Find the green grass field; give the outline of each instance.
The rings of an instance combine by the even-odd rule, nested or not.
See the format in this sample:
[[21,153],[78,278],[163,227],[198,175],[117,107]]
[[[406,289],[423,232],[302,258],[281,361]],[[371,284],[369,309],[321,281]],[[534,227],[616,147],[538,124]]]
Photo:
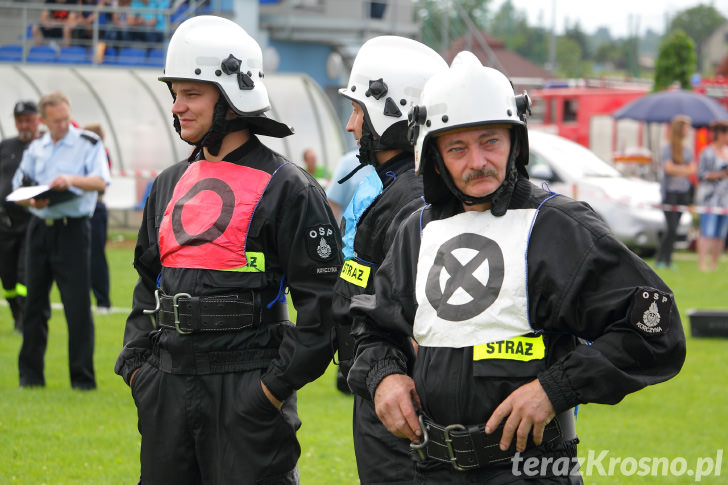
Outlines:
[[[61,310],[53,310],[46,362],[46,389],[19,389],[16,358],[22,340],[12,329],[9,308],[0,306],[0,422],[0,483],[45,484],[113,484],[134,483],[138,480],[140,439],[136,427],[136,412],[129,390],[112,369],[122,342],[125,312],[96,317],[96,346],[95,361],[99,390],[85,393],[71,390],[68,376],[66,323]],[[688,357],[682,372],[672,380],[631,395],[616,406],[591,405],[581,406],[576,426],[581,440],[579,457],[604,456],[601,461],[584,470],[586,484],[673,483],[693,483],[696,477],[690,473],[699,467],[704,474],[727,445],[728,389],[726,362],[728,339],[691,339],[686,311],[692,308],[713,309],[728,307],[728,262],[723,258],[719,271],[709,274],[698,273],[695,253],[682,252],[676,255],[678,270],[661,270],[661,275],[674,290],[688,337]],[[303,452],[299,464],[302,484],[351,484],[358,483],[350,429],[352,398],[336,391],[333,365],[324,376],[299,392],[299,408],[303,424],[299,434]],[[130,307],[132,288],[136,279],[131,263],[133,250],[128,245],[111,245],[108,250],[112,279],[112,300],[115,307]],[[639,460],[655,457],[670,460],[669,467],[658,461],[656,476],[640,476]],[[728,456],[723,457],[718,477],[715,470],[699,482],[710,484],[728,483]],[[614,473],[608,474],[611,459]],[[53,301],[60,301],[54,289]]]

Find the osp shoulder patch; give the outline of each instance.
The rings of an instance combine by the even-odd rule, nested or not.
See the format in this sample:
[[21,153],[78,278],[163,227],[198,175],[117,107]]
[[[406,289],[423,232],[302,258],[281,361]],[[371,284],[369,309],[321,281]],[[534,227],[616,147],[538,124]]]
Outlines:
[[647,335],[660,335],[667,332],[673,303],[673,295],[653,288],[645,287],[640,287],[635,292],[629,317],[632,324],[636,327],[643,333]]
[[327,262],[335,258],[338,251],[336,232],[331,224],[319,224],[308,228],[306,232],[306,245],[309,256],[316,261]]

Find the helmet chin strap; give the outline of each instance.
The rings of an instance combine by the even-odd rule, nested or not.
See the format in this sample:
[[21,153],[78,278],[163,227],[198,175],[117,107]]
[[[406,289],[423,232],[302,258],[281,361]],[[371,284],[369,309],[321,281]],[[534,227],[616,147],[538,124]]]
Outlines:
[[362,133],[359,142],[359,152],[356,156],[359,160],[360,164],[345,176],[337,181],[340,185],[348,180],[360,170],[368,165],[377,166],[376,153],[378,146],[378,144],[374,137],[367,121],[365,119],[362,124]]
[[365,119],[361,127],[362,134],[360,140],[360,147],[358,157],[362,165],[367,165],[367,164],[375,166],[377,165],[376,154],[378,144],[373,134],[368,122]]
[[403,121],[401,126],[393,125],[385,131],[383,135],[378,137],[373,134],[369,121],[365,118],[362,124],[362,133],[359,142],[360,147],[357,157],[361,163],[344,177],[337,182],[341,184],[345,182],[361,169],[368,165],[377,166],[378,162],[376,158],[376,153],[389,150],[397,150],[412,151],[412,148],[406,138],[407,125]]
[[248,128],[246,120],[238,117],[228,120],[226,117],[229,107],[224,97],[221,95],[216,103],[214,108],[212,124],[210,130],[197,142],[188,141],[181,137],[181,127],[178,116],[174,114],[174,125],[175,129],[182,139],[189,144],[194,146],[198,149],[206,148],[209,153],[214,156],[218,156],[225,135]]

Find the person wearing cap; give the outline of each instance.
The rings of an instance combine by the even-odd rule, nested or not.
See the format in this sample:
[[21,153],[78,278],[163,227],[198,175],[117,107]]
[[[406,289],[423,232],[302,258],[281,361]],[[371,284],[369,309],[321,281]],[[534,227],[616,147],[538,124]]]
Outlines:
[[[405,219],[374,279],[375,294],[354,296],[351,306],[357,350],[348,381],[355,393],[373,400],[377,414],[392,434],[409,439],[418,457],[414,483],[579,483],[573,407],[586,402],[616,404],[627,394],[677,375],[685,359],[685,337],[672,292],[647,265],[616,239],[588,205],[541,189],[529,182],[526,167],[529,157],[526,121],[531,104],[526,94],[516,95],[509,80],[499,71],[483,66],[471,52],[459,52],[447,72],[436,74],[425,84],[421,97],[409,114],[417,171],[422,177],[427,206]],[[418,343],[416,359],[408,342],[411,337]]]
[[71,105],[67,95],[57,91],[41,96],[38,105],[40,116],[49,131],[29,145],[13,178],[13,186],[46,185],[49,190],[18,203],[28,206],[33,216],[28,224],[26,261],[27,275],[27,295],[23,325],[23,340],[19,357],[20,387],[45,386],[44,363],[50,314],[50,290],[54,280],[58,286],[68,327],[68,346],[70,378],[72,389],[91,390],[97,387],[93,363],[94,345],[94,322],[91,312],[90,289],[90,218],[95,208],[98,192],[104,190],[110,181],[104,146],[96,134],[76,128],[71,122]]
[[30,143],[40,135],[39,127],[40,123],[36,103],[32,101],[18,101],[13,108],[13,115],[18,135],[4,140],[0,142],[0,255],[0,279],[2,280],[3,294],[8,303],[13,318],[15,330],[21,332],[23,309],[26,291],[24,271],[25,233],[31,216],[26,207],[4,200],[12,191],[12,178],[21,161],[23,153]]
[[[174,125],[181,138],[195,147],[191,156],[158,174],[146,202],[133,261],[139,275],[115,371],[129,384],[137,407],[141,446],[141,480],[143,484],[254,483],[297,484],[297,462],[301,450],[295,434],[299,426],[296,390],[322,375],[332,360],[331,293],[341,265],[339,233],[320,184],[302,168],[265,146],[257,136],[285,137],[293,134],[290,127],[268,116],[270,105],[264,79],[261,47],[240,26],[222,17],[198,16],[181,23],[170,40],[161,81],[171,89]],[[295,327],[289,320],[287,298],[289,294],[298,313]]]
[[[345,262],[336,284],[333,306],[338,342],[338,356],[342,373],[345,378],[352,363],[354,343],[350,332],[353,324],[349,308],[352,299],[355,295],[372,293],[374,276],[386,253],[402,220],[423,205],[421,179],[415,175],[412,147],[407,138],[407,112],[416,101],[425,83],[433,74],[447,70],[447,63],[434,50],[414,40],[396,36],[380,36],[369,40],[362,45],[354,61],[347,86],[339,93],[351,101],[352,112],[345,128],[357,141],[360,166],[371,166],[375,168],[358,186],[350,203],[345,209],[342,224]],[[410,456],[408,440],[393,436],[379,421],[370,400],[355,395],[353,415],[353,437],[359,477],[362,484],[411,483],[414,475],[414,464]]]

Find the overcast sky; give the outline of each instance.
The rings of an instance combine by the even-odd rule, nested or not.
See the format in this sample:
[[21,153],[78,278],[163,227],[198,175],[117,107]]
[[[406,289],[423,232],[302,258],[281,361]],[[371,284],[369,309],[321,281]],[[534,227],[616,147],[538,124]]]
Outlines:
[[[588,34],[593,34],[601,25],[609,28],[613,37],[624,37],[636,29],[641,36],[648,28],[658,32],[664,31],[667,18],[671,18],[678,12],[703,4],[714,6],[724,17],[728,18],[728,0],[570,0],[512,0],[516,9],[527,13],[529,25],[550,28],[553,22],[555,7],[556,29],[557,33],[563,33],[566,16],[570,26],[578,19],[582,30]],[[497,11],[504,0],[491,0],[491,15]],[[633,20],[630,25],[630,14]]]

